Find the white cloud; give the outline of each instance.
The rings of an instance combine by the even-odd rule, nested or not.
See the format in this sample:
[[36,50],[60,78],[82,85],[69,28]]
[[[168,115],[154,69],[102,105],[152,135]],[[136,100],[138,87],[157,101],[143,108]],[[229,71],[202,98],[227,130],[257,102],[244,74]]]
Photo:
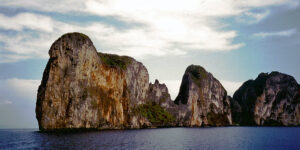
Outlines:
[[14,54],[1,54],[0,52],[0,63],[10,63],[15,62],[17,61],[27,59],[32,57],[22,55]]
[[27,1],[21,0],[1,0],[1,6],[4,6],[16,8],[26,8],[36,10],[51,12],[71,12],[69,11],[75,12],[79,11],[82,6],[83,5],[85,0],[62,0],[58,1],[50,0],[25,0]]
[[297,29],[291,29],[282,31],[270,32],[264,32],[256,33],[253,35],[257,37],[261,37],[263,38],[276,36],[287,37],[291,36],[297,33]]
[[[6,23],[0,25],[0,28],[8,29],[18,31],[15,35],[4,34],[0,34],[0,40],[3,44],[2,48],[0,52],[0,63],[15,62],[21,60],[32,58],[48,58],[48,51],[52,43],[63,34],[67,32],[74,32],[86,28],[61,22],[55,20],[50,17],[44,15],[40,15],[31,13],[21,13],[14,16],[7,17],[0,14],[0,21]],[[25,32],[24,29],[29,29],[34,30],[31,32]],[[4,52],[6,53],[1,53],[1,51]]]
[[238,17],[237,16],[237,21],[242,23],[251,24],[257,23],[266,18],[270,13],[270,11],[269,10],[265,10],[267,11],[257,13],[251,12],[246,12],[242,14],[244,15],[242,15]]
[[7,51],[11,53],[12,54],[7,54],[2,56],[2,54],[0,54],[1,56],[11,60],[11,61],[15,60],[22,59],[30,58],[38,56],[43,58],[47,58],[48,54],[47,55],[47,50],[50,48],[51,44],[54,41],[50,41],[51,38],[49,39],[50,36],[46,34],[40,34],[40,36],[39,37],[35,37],[29,34],[24,33],[20,33],[16,36],[14,36],[0,35],[0,40],[1,42],[5,43],[3,47]]
[[53,30],[53,23],[51,18],[46,16],[36,14],[28,13],[22,13],[15,16],[11,17],[10,17],[0,14],[0,22],[1,22],[0,26],[1,28],[15,30],[20,31],[26,28],[34,30],[39,30],[43,31],[52,32]]
[[7,100],[3,99],[5,100],[1,99],[0,101],[0,105],[8,105],[13,104],[13,102],[9,100]]
[[0,80],[0,94],[1,92],[0,100],[2,100],[2,103],[10,103],[8,102],[9,100],[12,104],[12,101],[17,101],[21,99],[29,100],[34,101],[36,100],[38,85],[40,84],[40,80],[29,80],[25,79],[11,78],[12,79]]
[[[0,42],[4,43],[3,49],[10,53],[0,53],[1,62],[12,62],[35,57],[48,58],[47,52],[51,44],[61,35],[67,32],[79,31],[89,35],[99,50],[124,55],[128,55],[139,58],[147,56],[182,55],[197,51],[206,51],[210,52],[227,51],[238,49],[244,45],[244,43],[233,43],[233,41],[239,34],[233,30],[224,30],[223,27],[227,25],[217,20],[220,18],[244,15],[247,18],[252,18],[256,23],[268,15],[268,11],[261,13],[252,13],[250,9],[278,5],[291,5],[297,2],[293,0],[264,0],[266,1],[254,0],[239,1],[233,0],[189,0],[185,1],[177,0],[166,0],[162,1],[158,0],[147,1],[137,0],[111,0],[107,1],[103,0],[81,0],[77,1],[73,0],[67,1],[27,0],[26,2],[22,0],[2,0],[1,5],[6,7],[23,8],[44,11],[64,13],[82,14],[91,14],[101,16],[117,18],[124,22],[141,24],[141,26],[120,30],[113,26],[99,22],[95,22],[85,25],[67,23],[55,20],[49,16],[30,13],[21,13],[14,16],[7,16],[0,14],[0,28],[19,31],[16,36],[0,35]],[[23,31],[27,28],[38,32],[33,34]]]
[[163,10],[170,11],[187,12],[187,13],[196,11],[202,14],[212,16],[219,16],[232,15],[251,8],[264,7],[283,4],[296,6],[299,3],[298,0],[263,0],[265,1],[257,0],[244,0],[240,1],[232,0],[188,0],[184,1],[176,0],[166,0],[162,1],[156,0],[148,1],[144,0],[129,0],[125,1],[121,0],[63,0],[59,1],[39,0],[40,1],[34,0],[1,0],[1,4],[2,6],[18,8],[26,8],[43,11],[54,12],[63,12],[61,13],[70,12],[101,12],[101,15],[116,15],[116,12],[123,12],[125,13],[129,11],[146,10],[152,9],[155,10]]
[[221,84],[223,85],[226,90],[228,95],[233,96],[234,92],[244,83],[242,82],[231,81],[225,80],[220,80]]
[[[196,50],[208,50],[218,51],[236,49],[243,45],[241,44],[231,44],[231,41],[237,34],[233,31],[224,32],[220,31],[219,32],[206,26],[201,26],[197,27],[202,31],[194,31],[190,28],[182,29],[182,31],[175,32],[176,28],[168,30],[167,26],[173,26],[170,24],[164,27],[164,25],[156,25],[155,27],[137,28],[130,29],[123,31],[101,23],[92,23],[88,25],[73,25],[49,19],[52,24],[50,28],[57,32],[48,32],[51,30],[45,30],[37,36],[31,34],[20,32],[16,36],[0,35],[0,41],[4,43],[4,49],[16,55],[11,54],[7,55],[1,54],[2,60],[1,62],[12,62],[21,59],[36,57],[47,58],[48,54],[47,52],[50,47],[52,42],[56,40],[61,35],[67,32],[73,32],[77,31],[89,34],[96,46],[100,45],[102,49],[110,50],[109,52],[141,58],[147,55],[161,56],[166,55],[177,55],[186,54],[187,51]],[[18,26],[16,27],[11,27],[11,29],[24,28],[23,26]],[[2,20],[3,22],[11,20],[8,18],[4,18],[7,20]],[[184,26],[178,22],[178,27]],[[215,37],[215,40],[207,40]],[[185,32],[183,37],[181,34]],[[34,14],[29,15],[34,17]]]
[[270,11],[268,10],[266,11],[261,13],[257,13],[249,12],[245,13],[246,15],[251,17],[255,19],[255,20],[253,21],[258,22],[260,21],[268,15],[270,14]]
[[238,15],[242,12],[244,12],[252,8],[264,7],[284,4],[289,5],[293,5],[297,4],[297,0],[263,0],[265,1],[257,0],[245,0],[241,1],[231,0],[188,0],[184,1],[180,0],[163,0],[165,1],[157,0],[148,1],[136,0],[129,0],[125,1],[121,0],[86,0],[85,3],[85,11],[103,16],[109,15],[114,16],[121,16],[125,18],[129,14],[135,16],[132,18],[138,18],[145,15],[148,17],[152,14],[158,13],[162,14],[166,14],[175,13],[175,15],[180,14],[190,15],[207,16],[214,17],[212,16],[222,17],[227,16]]
[[238,2],[241,7],[247,7],[245,8],[254,7],[263,7],[275,5],[284,4],[294,5],[299,2],[296,0],[263,0],[265,1],[257,0],[243,0]]

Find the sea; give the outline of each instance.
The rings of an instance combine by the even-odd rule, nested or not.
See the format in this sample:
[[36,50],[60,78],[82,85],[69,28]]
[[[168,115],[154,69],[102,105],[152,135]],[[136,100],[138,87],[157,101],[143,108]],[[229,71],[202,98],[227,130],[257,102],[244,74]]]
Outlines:
[[27,149],[58,149],[83,150],[87,149],[112,150],[125,150],[129,149],[146,150],[300,150],[300,127],[208,127],[206,128],[168,128],[148,129],[126,130],[115,130],[93,131],[78,132],[58,133],[44,133],[38,132],[38,129],[0,129],[0,149],[8,150]]

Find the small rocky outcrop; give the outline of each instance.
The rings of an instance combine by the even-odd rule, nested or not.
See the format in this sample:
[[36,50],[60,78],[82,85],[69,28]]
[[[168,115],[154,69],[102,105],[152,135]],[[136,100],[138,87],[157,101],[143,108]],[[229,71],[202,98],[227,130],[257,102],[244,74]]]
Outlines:
[[167,86],[164,84],[160,84],[158,80],[154,80],[156,81],[152,84],[151,82],[149,85],[149,90],[148,99],[153,102],[163,107],[164,108],[168,108],[174,105],[174,103],[171,99],[170,94],[169,94]]
[[206,71],[203,67],[196,65],[190,65],[186,70],[183,76],[181,85],[180,90],[175,102],[178,106],[178,113],[177,118],[178,126],[219,126],[230,125],[232,121],[231,120],[230,100],[228,96],[226,91],[219,81],[213,77],[213,75]]
[[153,104],[158,105],[162,108],[163,108],[166,114],[168,114],[165,116],[169,116],[168,122],[163,122],[158,126],[163,127],[176,126],[178,123],[176,119],[178,114],[178,107],[171,98],[166,85],[164,84],[159,83],[159,81],[158,80],[154,80],[156,81],[152,84],[151,82],[149,85],[149,91],[148,100],[152,102]]
[[254,80],[249,80],[244,83],[234,94],[232,101],[232,112],[233,120],[236,124],[243,125],[250,125],[273,126],[293,126],[300,125],[300,90],[299,85],[295,79],[291,76],[282,73],[276,72],[269,73],[262,73]]

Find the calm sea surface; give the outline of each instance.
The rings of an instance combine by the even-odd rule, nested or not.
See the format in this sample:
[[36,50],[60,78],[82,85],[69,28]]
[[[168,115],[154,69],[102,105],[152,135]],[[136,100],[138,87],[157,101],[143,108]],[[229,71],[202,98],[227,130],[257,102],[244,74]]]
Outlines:
[[288,127],[219,127],[217,128],[174,128],[152,129],[128,130],[100,131],[91,132],[69,133],[60,134],[56,133],[41,133],[37,132],[37,129],[0,129],[0,149],[80,149],[141,149],[154,150],[158,149],[167,150],[202,149],[243,150],[241,149],[253,150],[268,149],[273,150],[275,149],[300,150],[300,128]]

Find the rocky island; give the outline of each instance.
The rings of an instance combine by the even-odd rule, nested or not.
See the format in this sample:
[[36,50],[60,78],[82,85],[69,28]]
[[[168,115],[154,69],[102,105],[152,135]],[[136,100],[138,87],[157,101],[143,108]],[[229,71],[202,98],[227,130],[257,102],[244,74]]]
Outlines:
[[293,77],[277,72],[273,72],[269,74],[265,73],[260,74],[255,80],[250,80],[246,82],[234,93],[233,98],[227,95],[226,90],[216,78],[202,67],[198,65],[192,65],[188,66],[183,76],[179,93],[175,100],[171,100],[168,88],[157,80],[153,83],[149,83],[149,76],[146,67],[141,63],[130,57],[102,53],[97,51],[89,37],[81,33],[67,33],[54,42],[49,51],[50,57],[44,72],[41,84],[38,89],[36,108],[36,116],[40,130],[44,131],[64,129],[121,129],[144,128],[167,127],[179,126],[190,127],[213,126],[246,125],[267,125],[298,126],[300,123],[300,90],[299,85]]
[[232,107],[233,121],[240,125],[279,126],[296,126],[300,125],[300,90],[299,85],[295,79],[291,76],[282,73],[276,72],[271,72],[270,74],[266,73],[262,73],[254,80],[248,80],[234,93],[232,101]]

